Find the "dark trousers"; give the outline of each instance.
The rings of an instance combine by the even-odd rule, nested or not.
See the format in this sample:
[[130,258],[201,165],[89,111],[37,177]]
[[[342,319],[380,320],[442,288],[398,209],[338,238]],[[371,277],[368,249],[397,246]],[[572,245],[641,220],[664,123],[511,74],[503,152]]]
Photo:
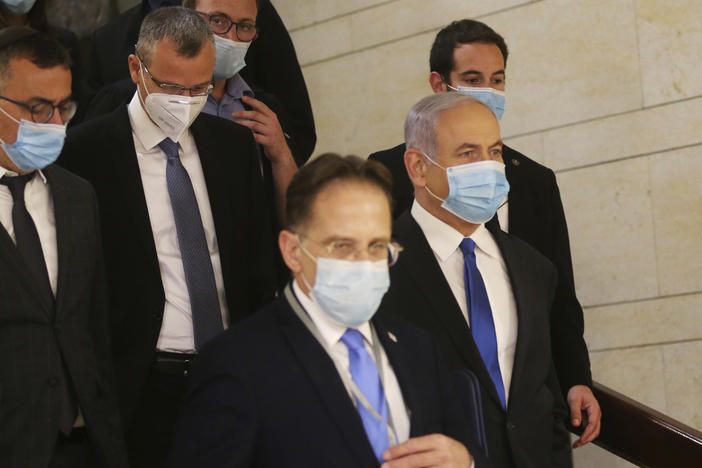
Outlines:
[[52,458],[49,464],[49,468],[93,468],[101,466],[95,456],[85,432],[84,428],[74,429],[69,437],[59,434]]
[[169,451],[181,403],[187,389],[187,375],[165,372],[152,368],[147,380],[145,388],[133,422],[127,432],[126,439],[131,464],[132,468],[157,468],[163,465]]

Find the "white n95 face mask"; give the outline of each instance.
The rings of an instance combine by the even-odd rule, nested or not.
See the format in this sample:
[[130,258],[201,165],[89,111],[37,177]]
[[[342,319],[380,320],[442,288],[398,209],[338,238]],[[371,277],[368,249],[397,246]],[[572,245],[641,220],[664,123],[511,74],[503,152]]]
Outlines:
[[36,2],[36,0],[2,0],[0,2],[4,5],[7,10],[16,15],[24,15],[28,13],[32,8]]
[[206,103],[208,95],[196,96],[175,95],[162,93],[149,93],[144,80],[143,71],[141,69],[141,76],[147,96],[143,103],[144,108],[149,116],[164,133],[168,137],[176,143],[182,136],[199,114]]

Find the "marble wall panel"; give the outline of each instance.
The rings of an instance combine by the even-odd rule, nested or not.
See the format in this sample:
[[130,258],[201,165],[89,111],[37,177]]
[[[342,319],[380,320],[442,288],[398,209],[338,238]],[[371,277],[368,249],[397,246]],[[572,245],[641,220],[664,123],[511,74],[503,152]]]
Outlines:
[[313,27],[301,29],[291,33],[291,38],[293,41],[299,62],[303,67],[308,64],[316,62],[343,54],[351,50],[352,39],[351,22],[351,17],[346,16],[337,19],[333,21],[321,23]]
[[351,1],[337,0],[271,0],[281,18],[289,30],[295,30],[334,18],[358,11],[375,5],[387,3],[395,3],[399,0],[355,0]]
[[593,379],[658,411],[666,413],[666,389],[663,345],[629,349],[625,349],[591,353],[591,364]]
[[674,294],[698,291],[702,291],[702,247],[700,231],[702,221],[702,145],[680,150],[650,156],[651,166],[651,185],[656,238],[656,249],[660,289],[662,294]]
[[[634,468],[637,466],[591,443],[585,446],[575,449],[573,453],[573,463],[575,468]],[[572,439],[574,442],[575,438],[573,435]]]
[[589,308],[584,311],[585,323],[585,338],[590,351],[688,340],[693,339],[702,339],[702,294],[687,295],[632,302],[608,306]]
[[697,0],[678,0],[671,2],[656,0],[636,0],[636,7],[644,104],[647,106],[694,96],[702,95],[702,64],[699,59],[699,52],[702,47],[702,3]]
[[648,179],[648,162],[645,157],[560,173],[557,177],[568,223],[576,284],[579,299],[584,306],[609,304],[617,302],[656,297],[658,293],[651,207]]
[[576,0],[545,0],[520,8],[480,18],[504,36],[511,51],[507,66],[507,111],[503,120],[505,136],[527,133],[639,108],[641,104],[640,74],[638,65],[634,5],[633,0],[593,0],[585,2]]
[[[433,40],[433,34],[423,34],[411,39],[353,54],[330,61],[308,66],[303,69],[310,94],[315,115],[318,138],[315,154],[333,150],[366,156],[371,152],[391,147],[403,141],[402,127],[407,113],[413,104],[431,91],[426,75],[416,72],[422,65],[421,59]],[[392,75],[388,73],[388,68],[394,71]],[[400,81],[396,76],[404,77]]]
[[536,134],[533,134],[510,138],[503,138],[504,143],[535,161],[544,164],[544,149],[543,136],[540,132]]
[[663,356],[665,368],[665,376],[667,408],[666,414],[698,430],[702,430],[702,376],[701,358],[702,354],[702,340],[675,344],[665,346],[663,350]]
[[689,100],[613,116],[585,123],[542,132],[544,162],[555,170],[560,170],[595,164],[632,156],[652,153],[702,143],[702,97]]

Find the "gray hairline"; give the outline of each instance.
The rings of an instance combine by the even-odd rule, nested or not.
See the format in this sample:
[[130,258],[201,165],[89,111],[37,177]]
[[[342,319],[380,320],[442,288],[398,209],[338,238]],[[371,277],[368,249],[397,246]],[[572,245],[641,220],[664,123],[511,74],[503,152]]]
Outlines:
[[198,54],[206,42],[214,44],[214,38],[208,23],[194,10],[181,7],[165,7],[154,11],[148,15],[142,23],[135,49],[138,57],[148,66],[151,61],[153,52],[161,41],[169,39],[177,45],[179,55],[184,50],[196,50]]
[[443,92],[433,94],[425,97],[415,104],[410,110],[404,123],[404,133],[406,149],[415,149],[420,151],[432,160],[436,161],[437,144],[436,139],[436,128],[441,114],[451,109],[465,105],[475,103],[489,109],[483,102],[473,97],[464,95],[457,92]]

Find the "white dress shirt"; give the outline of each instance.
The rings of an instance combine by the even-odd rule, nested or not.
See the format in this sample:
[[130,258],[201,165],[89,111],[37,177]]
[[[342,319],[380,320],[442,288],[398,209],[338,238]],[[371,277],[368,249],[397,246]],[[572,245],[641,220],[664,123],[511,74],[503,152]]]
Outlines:
[[[351,379],[349,364],[348,347],[340,340],[348,328],[331,320],[310,297],[303,293],[297,282],[293,280],[293,290],[298,300],[310,317],[333,354],[333,359],[345,370],[347,378]],[[382,372],[382,380],[389,411],[397,438],[398,444],[409,439],[410,425],[409,418],[400,387],[383,347],[380,345],[382,365],[378,367]],[[370,324],[366,322],[357,328],[363,336],[365,348],[371,357],[375,360],[375,355],[372,348],[372,336]],[[349,396],[353,399],[349,388]]]
[[[475,243],[476,264],[485,284],[495,327],[499,363],[507,401],[508,400],[517,338],[517,316],[516,305],[506,266],[498,246],[489,231],[482,224],[469,236]],[[453,293],[466,321],[469,323],[464,274],[464,258],[459,246],[464,237],[461,233],[429,213],[415,199],[411,209],[411,214],[421,228]]]
[[[166,180],[166,154],[157,146],[166,136],[159,127],[152,122],[141,105],[137,92],[128,106],[128,110],[138,162],[160,269],[165,296],[165,303],[162,325],[157,345],[157,350],[182,353],[195,353],[191,307],[177,234],[175,222]],[[189,130],[179,139],[179,159],[187,171],[192,183],[199,209],[213,268],[224,327],[228,327],[228,314],[218,245],[208,192],[197,148]]]
[[[39,237],[52,291],[56,295],[58,268],[58,258],[54,206],[47,179],[41,171],[36,171],[34,176],[26,185],[24,195],[25,205],[35,224]],[[8,187],[0,184],[0,221],[16,245],[16,241],[12,217],[13,197]],[[15,172],[0,167],[0,178],[6,177],[17,176]]]

